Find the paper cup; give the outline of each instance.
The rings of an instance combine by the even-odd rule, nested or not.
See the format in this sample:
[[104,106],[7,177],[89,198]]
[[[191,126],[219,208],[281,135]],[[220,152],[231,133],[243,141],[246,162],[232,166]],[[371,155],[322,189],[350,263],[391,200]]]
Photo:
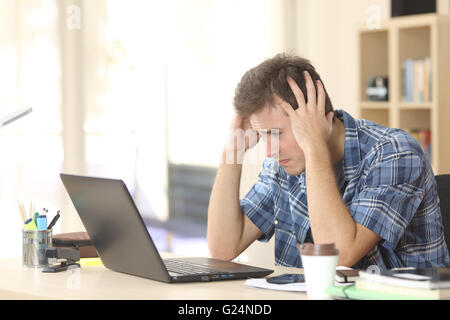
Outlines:
[[336,269],[338,258],[338,250],[336,249],[334,244],[323,244],[315,245],[311,243],[307,243],[298,246],[299,248],[303,265],[305,277],[305,282],[308,298],[313,299],[329,299],[332,297],[324,291],[330,286],[334,286],[335,280]]

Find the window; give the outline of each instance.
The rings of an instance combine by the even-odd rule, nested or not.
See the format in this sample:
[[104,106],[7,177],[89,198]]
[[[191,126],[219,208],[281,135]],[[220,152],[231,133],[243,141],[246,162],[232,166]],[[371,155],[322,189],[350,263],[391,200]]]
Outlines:
[[9,244],[2,246],[1,258],[21,256],[21,233],[22,225],[17,206],[17,200],[22,200],[27,208],[31,197],[36,205],[36,209],[49,208],[52,216],[60,204],[62,191],[58,175],[61,171],[63,160],[60,113],[60,79],[61,75],[58,40],[58,15],[56,0],[38,0],[28,1],[4,0],[0,3],[0,72],[0,112],[1,116],[23,107],[31,106],[34,112],[0,130],[0,146],[2,153],[0,164],[0,209],[3,215],[3,231],[0,237],[0,242]]
[[[3,241],[14,239],[14,245],[6,250],[16,255],[21,252],[20,223],[16,200],[33,198],[37,206],[59,209],[65,191],[59,179],[59,174],[67,163],[78,155],[63,153],[68,144],[84,141],[85,150],[86,174],[98,176],[117,177],[125,180],[142,215],[162,220],[169,218],[169,183],[168,176],[169,166],[216,169],[233,113],[232,102],[235,88],[243,72],[275,53],[274,45],[279,44],[280,2],[275,0],[204,0],[128,1],[108,0],[81,1],[81,29],[77,30],[82,48],[76,47],[76,52],[67,55],[67,43],[58,43],[69,32],[63,29],[67,11],[57,0],[0,0],[0,113],[7,113],[24,106],[32,106],[35,112],[0,132],[0,146],[4,152],[0,166],[0,207],[7,213],[11,234],[2,233]],[[83,128],[63,146],[62,131],[67,112],[65,104],[67,84],[62,84],[67,77],[74,77],[74,66],[82,68],[80,75],[80,91],[73,91],[80,95]],[[73,60],[67,63],[67,57]]]

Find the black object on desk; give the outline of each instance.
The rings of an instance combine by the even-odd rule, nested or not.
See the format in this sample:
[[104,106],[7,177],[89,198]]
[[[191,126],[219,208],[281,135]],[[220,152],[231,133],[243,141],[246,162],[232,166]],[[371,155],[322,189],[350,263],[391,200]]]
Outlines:
[[61,264],[52,265],[44,268],[41,272],[49,273],[53,273],[63,271],[76,267],[80,267],[80,263],[76,263],[80,260],[80,253],[78,250],[66,248],[47,248],[45,254],[48,259],[50,263],[53,259],[53,261],[64,260],[59,262]]
[[305,282],[305,279],[304,274],[282,274],[282,275],[270,277],[265,280],[269,283],[276,284],[283,284],[299,282]]

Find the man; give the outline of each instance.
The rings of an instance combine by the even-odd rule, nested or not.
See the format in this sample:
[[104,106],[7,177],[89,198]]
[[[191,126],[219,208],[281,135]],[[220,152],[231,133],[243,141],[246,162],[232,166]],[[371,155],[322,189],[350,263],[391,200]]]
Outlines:
[[[449,264],[449,254],[445,243],[436,184],[431,167],[418,142],[402,130],[388,128],[366,120],[357,120],[343,110],[334,110],[320,77],[308,60],[284,54],[279,54],[247,72],[237,87],[234,102],[236,113],[230,129],[230,136],[235,137],[237,132],[255,130],[267,145],[267,155],[256,183],[243,199],[239,201],[239,188],[242,166],[238,160],[245,151],[253,147],[258,139],[246,139],[242,151],[234,139],[230,139],[224,150],[210,199],[207,240],[211,256],[229,261],[237,256],[256,240],[267,241],[275,234],[275,263],[279,265],[301,267],[301,259],[296,244],[305,242],[335,243],[339,251],[338,265],[362,269],[375,265],[380,268],[445,266]],[[278,134],[277,147],[273,147],[274,134]],[[231,163],[226,163],[229,158],[236,159]]]

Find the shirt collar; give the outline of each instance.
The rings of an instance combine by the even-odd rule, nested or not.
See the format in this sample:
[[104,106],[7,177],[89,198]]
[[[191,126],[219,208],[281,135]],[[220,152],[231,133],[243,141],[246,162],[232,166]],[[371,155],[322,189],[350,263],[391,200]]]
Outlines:
[[345,131],[345,135],[344,154],[343,161],[344,175],[346,180],[350,180],[352,176],[354,171],[359,165],[361,161],[361,152],[358,134],[358,130],[356,120],[349,114],[343,110],[335,110],[336,116],[344,122]]

